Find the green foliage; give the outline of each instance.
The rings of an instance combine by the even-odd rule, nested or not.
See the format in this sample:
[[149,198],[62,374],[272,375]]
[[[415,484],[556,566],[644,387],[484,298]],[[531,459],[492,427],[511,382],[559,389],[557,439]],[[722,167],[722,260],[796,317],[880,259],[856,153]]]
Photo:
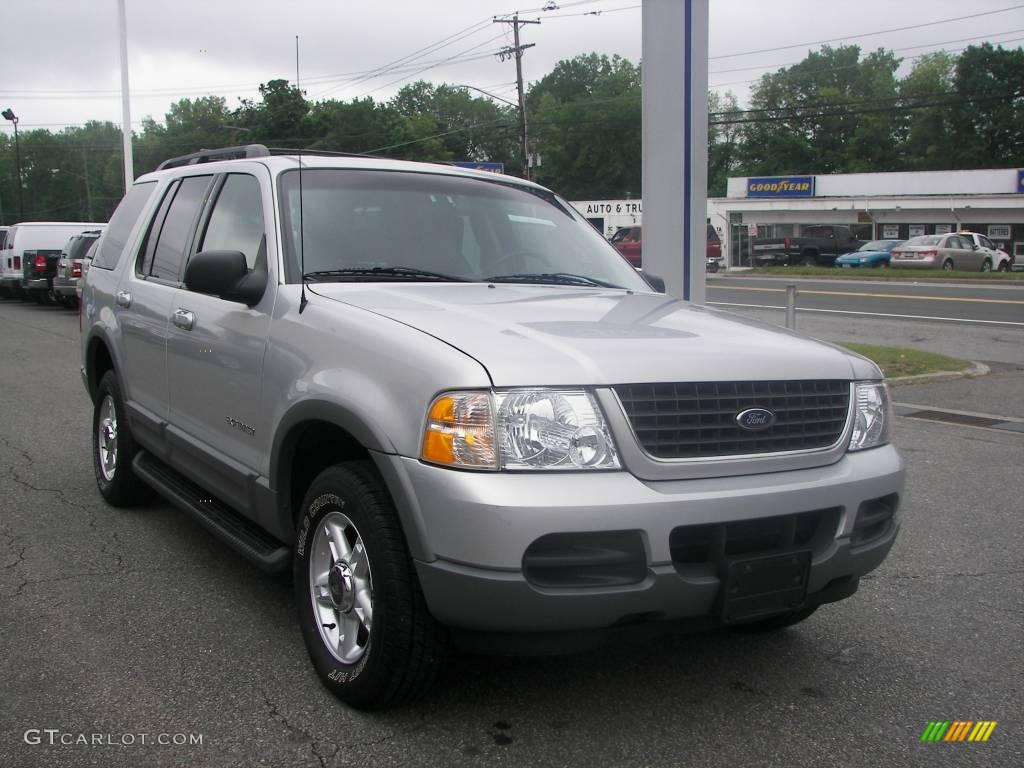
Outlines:
[[[985,45],[969,47],[958,57],[942,52],[920,56],[906,77],[896,78],[900,60],[884,49],[863,55],[857,46],[822,47],[797,64],[763,76],[752,89],[749,108],[740,109],[733,94],[709,93],[708,186],[711,195],[724,195],[728,176],[999,167],[1024,167],[1024,50]],[[296,87],[281,79],[261,84],[259,100],[241,100],[233,109],[219,96],[184,99],[172,104],[161,123],[147,116],[134,140],[135,175],[150,171],[164,159],[206,148],[252,143],[438,161],[464,160],[505,162],[507,173],[522,175],[518,109],[459,86],[414,82],[383,103],[369,98],[311,102]],[[592,53],[561,61],[526,92],[531,151],[543,158],[533,177],[574,200],[641,196],[641,100],[640,67],[620,57]],[[25,219],[106,220],[123,193],[120,129],[112,123],[95,121],[55,133],[39,129],[20,133]],[[10,224],[18,219],[14,143],[10,134],[0,134],[0,222]]]

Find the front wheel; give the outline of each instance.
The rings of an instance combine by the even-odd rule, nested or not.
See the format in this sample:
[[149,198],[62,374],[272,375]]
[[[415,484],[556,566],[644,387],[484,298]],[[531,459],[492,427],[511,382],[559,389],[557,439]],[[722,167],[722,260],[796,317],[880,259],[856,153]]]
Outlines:
[[95,476],[101,494],[107,502],[116,507],[131,506],[144,502],[152,497],[153,491],[134,474],[132,461],[137,451],[126,417],[122,397],[116,375],[113,371],[107,371],[98,385],[94,400],[92,452]]
[[391,498],[368,462],[349,462],[327,468],[314,480],[303,501],[296,540],[293,580],[301,630],[312,662],[323,684],[336,696],[353,707],[373,710],[415,699],[427,691],[437,676],[447,645],[446,632],[429,614]]
[[1000,262],[1000,263],[997,269],[998,272],[1002,272],[1004,273],[1009,271],[1009,265],[1008,261],[1004,260]]
[[817,260],[813,254],[805,254],[802,259],[802,265],[806,267],[813,267],[817,265]]
[[954,264],[952,260],[947,258],[943,263],[942,266],[943,271],[949,272],[954,270]]

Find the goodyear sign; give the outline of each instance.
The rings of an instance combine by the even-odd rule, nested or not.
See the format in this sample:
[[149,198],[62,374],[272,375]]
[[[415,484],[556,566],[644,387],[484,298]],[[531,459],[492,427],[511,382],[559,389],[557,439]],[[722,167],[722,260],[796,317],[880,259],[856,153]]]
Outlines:
[[1016,191],[1019,193],[1024,193],[1024,169],[1019,169],[1017,172],[1017,184]]
[[792,197],[814,197],[815,176],[788,176],[786,177],[771,177],[747,178],[746,197],[769,197],[773,198]]

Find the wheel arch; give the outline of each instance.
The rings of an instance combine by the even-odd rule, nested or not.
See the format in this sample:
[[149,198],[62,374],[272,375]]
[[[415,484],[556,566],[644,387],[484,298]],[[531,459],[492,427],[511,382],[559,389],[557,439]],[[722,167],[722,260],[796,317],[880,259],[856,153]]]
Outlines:
[[95,400],[95,394],[100,381],[108,370],[114,370],[118,368],[112,346],[102,333],[94,332],[87,342],[84,360],[86,383],[87,390],[91,400]]
[[395,471],[391,459],[396,449],[377,427],[341,405],[324,401],[309,400],[292,407],[281,421],[272,444],[270,462],[270,486],[276,494],[279,529],[294,534],[298,523],[302,500],[310,484],[327,467],[347,461],[369,460],[375,468],[378,478],[394,504],[412,555],[418,559],[432,559],[426,546],[410,491]]

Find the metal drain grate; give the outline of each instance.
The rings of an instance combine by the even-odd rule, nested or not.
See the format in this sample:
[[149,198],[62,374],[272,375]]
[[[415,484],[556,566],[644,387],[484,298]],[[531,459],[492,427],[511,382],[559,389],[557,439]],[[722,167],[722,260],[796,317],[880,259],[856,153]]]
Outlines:
[[906,417],[968,426],[983,427],[990,427],[1004,423],[1005,420],[936,410],[921,410],[902,414]]

